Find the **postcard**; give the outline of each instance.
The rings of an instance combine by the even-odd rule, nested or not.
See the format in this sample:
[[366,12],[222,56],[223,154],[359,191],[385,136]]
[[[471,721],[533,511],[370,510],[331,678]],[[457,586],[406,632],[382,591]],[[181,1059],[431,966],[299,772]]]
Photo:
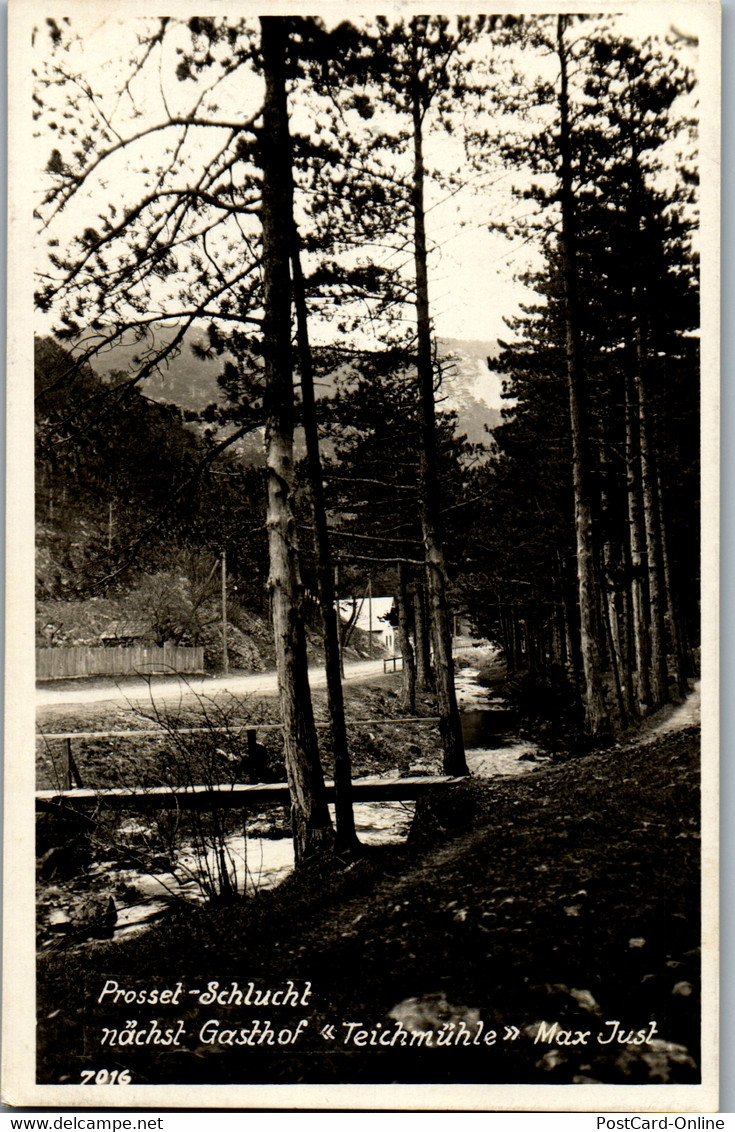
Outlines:
[[214,4],[10,0],[8,427],[3,1102],[48,1108],[714,1112],[718,1095],[718,575],[720,7],[709,0],[468,4]]

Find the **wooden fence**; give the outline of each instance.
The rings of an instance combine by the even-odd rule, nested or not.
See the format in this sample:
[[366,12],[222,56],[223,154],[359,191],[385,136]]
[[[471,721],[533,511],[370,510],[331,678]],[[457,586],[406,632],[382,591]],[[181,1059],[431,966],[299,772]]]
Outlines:
[[204,671],[204,651],[202,647],[181,647],[166,645],[162,647],[149,646],[115,647],[88,647],[84,646],[36,649],[36,677],[42,680],[59,679],[92,675],[117,675],[167,673],[199,673]]

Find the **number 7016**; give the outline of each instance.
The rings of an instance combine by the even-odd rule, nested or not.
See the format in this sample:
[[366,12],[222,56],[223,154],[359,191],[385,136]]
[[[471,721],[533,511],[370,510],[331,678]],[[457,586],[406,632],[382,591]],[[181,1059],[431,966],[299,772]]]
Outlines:
[[81,1072],[81,1083],[84,1085],[92,1084],[101,1085],[107,1084],[114,1085],[126,1085],[131,1083],[130,1071],[127,1069],[109,1071],[105,1069],[98,1070],[86,1070]]

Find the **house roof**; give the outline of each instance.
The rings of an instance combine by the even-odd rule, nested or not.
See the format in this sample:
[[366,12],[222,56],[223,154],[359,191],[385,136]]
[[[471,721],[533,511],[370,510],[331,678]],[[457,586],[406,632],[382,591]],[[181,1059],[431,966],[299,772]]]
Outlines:
[[338,605],[340,616],[343,621],[348,621],[352,615],[353,609],[353,602],[357,603],[358,613],[356,621],[356,627],[366,632],[370,631],[370,618],[372,614],[372,632],[383,631],[386,627],[386,620],[392,609],[394,602],[394,597],[374,597],[370,599],[366,596],[352,599],[339,601]]

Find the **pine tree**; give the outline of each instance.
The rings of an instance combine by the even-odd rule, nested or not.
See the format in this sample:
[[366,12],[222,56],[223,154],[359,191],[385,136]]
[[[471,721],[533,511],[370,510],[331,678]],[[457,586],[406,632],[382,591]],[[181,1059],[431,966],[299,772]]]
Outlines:
[[[342,45],[341,68],[325,66],[320,90],[327,93],[338,89],[341,76],[349,74],[353,87],[348,101],[361,117],[371,120],[377,105],[394,119],[385,129],[372,130],[367,159],[358,153],[353,181],[373,202],[371,212],[382,218],[385,231],[398,230],[398,243],[409,252],[413,263],[412,279],[404,284],[404,303],[413,302],[415,333],[411,344],[416,366],[420,445],[420,509],[425,561],[435,684],[446,773],[467,773],[455,688],[447,596],[447,575],[441,517],[435,502],[438,496],[435,388],[438,376],[434,360],[428,286],[425,186],[427,178],[424,154],[425,137],[432,115],[435,126],[446,127],[454,100],[469,89],[464,49],[476,37],[484,22],[458,19],[454,31],[447,18],[419,16],[392,26],[384,17],[358,29],[349,24],[337,29],[336,38]],[[343,133],[346,165],[356,146]],[[358,93],[354,84],[363,83]]]
[[[681,636],[660,499],[657,460],[661,449],[671,453],[667,470],[674,478],[692,467],[684,430],[671,423],[687,417],[696,400],[682,383],[661,383],[664,357],[682,358],[690,380],[696,375],[694,340],[688,336],[697,325],[696,278],[686,230],[690,193],[686,178],[667,188],[655,155],[672,130],[680,129],[673,103],[690,88],[690,75],[652,45],[640,47],[583,22],[572,40],[566,15],[515,28],[512,35],[555,52],[559,67],[556,85],[544,81],[533,94],[555,113],[556,130],[504,144],[508,160],[525,160],[538,180],[527,194],[538,203],[534,224],[546,229],[546,269],[529,280],[546,299],[515,325],[521,341],[507,346],[501,360],[515,404],[507,424],[495,434],[501,450],[495,487],[503,486],[495,513],[510,506],[529,546],[539,545],[539,568],[555,578],[556,604],[565,621],[541,649],[546,662],[564,660],[577,680],[581,666],[588,733],[601,735],[608,714],[622,724],[657,706],[669,695],[667,661],[681,690]],[[502,591],[497,624],[509,656],[528,665],[529,619],[542,594],[533,563],[520,564],[511,554],[513,577],[530,581],[529,603],[516,591],[510,609]],[[571,505],[539,504],[540,522],[530,516],[520,493],[544,469],[563,503],[567,460],[573,471],[575,541],[570,552]],[[576,599],[567,596],[570,554],[577,569]],[[500,591],[510,590],[502,566],[493,573]],[[666,449],[656,443],[655,432],[667,421]],[[531,460],[515,493],[512,477]],[[564,410],[560,393],[563,372],[569,402]],[[523,635],[517,633],[519,609],[525,607]],[[667,658],[664,625],[670,639]],[[516,89],[513,104],[523,100]]]
[[292,822],[296,864],[331,850],[333,840],[309,690],[304,626],[298,610],[301,586],[292,502],[294,475],[293,441],[294,411],[291,335],[292,172],[284,64],[287,53],[287,30],[282,17],[261,17],[261,47],[266,88],[259,156],[263,177],[262,209],[264,314],[263,333],[266,403],[267,522],[270,554],[270,586],[287,772],[292,803]]
[[[142,31],[128,74],[121,77],[119,90],[93,94],[83,82],[73,95],[73,77],[51,60],[39,112],[45,120],[63,109],[65,122],[47,168],[52,185],[42,207],[43,221],[52,227],[60,211],[79,201],[115,161],[127,160],[131,175],[117,195],[109,194],[97,228],[87,225],[68,249],[49,252],[56,279],[41,286],[36,299],[41,310],[59,309],[64,334],[77,342],[81,358],[130,333],[142,343],[138,366],[129,383],[138,384],[178,349],[194,320],[211,319],[216,337],[229,323],[242,334],[259,332],[263,415],[248,413],[238,435],[266,421],[270,585],[297,862],[332,848],[333,834],[328,814],[308,688],[304,628],[299,608],[300,584],[292,507],[294,398],[291,350],[291,228],[282,226],[282,215],[291,215],[291,149],[286,98],[287,21],[263,21],[261,28],[226,18],[192,18],[186,25],[167,19],[135,25]],[[130,96],[139,76],[166,64],[169,38],[179,40],[175,88],[161,89],[162,120],[138,128],[135,110],[127,122],[113,120],[121,101]],[[253,99],[252,113],[222,113],[222,101],[240,106],[237,95],[244,86]],[[166,342],[149,333],[165,320],[177,320],[177,331]],[[256,68],[262,67],[267,96],[261,108]],[[234,441],[235,433],[219,443],[223,448]],[[152,157],[151,140],[161,143]]]

